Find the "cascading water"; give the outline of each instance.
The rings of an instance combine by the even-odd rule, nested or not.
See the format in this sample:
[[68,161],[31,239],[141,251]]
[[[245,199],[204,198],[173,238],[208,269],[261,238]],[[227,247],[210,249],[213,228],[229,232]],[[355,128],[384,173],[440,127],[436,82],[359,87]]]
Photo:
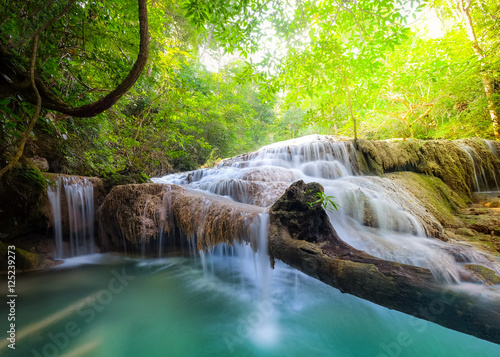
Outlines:
[[332,224],[343,240],[353,246],[377,257],[430,269],[438,279],[448,282],[459,282],[465,273],[463,263],[474,263],[484,265],[500,274],[500,267],[492,262],[486,255],[462,246],[450,244],[431,238],[433,232],[440,232],[443,228],[426,210],[417,198],[398,185],[386,178],[363,176],[356,175],[358,168],[354,147],[351,142],[338,141],[331,137],[314,135],[266,146],[254,153],[240,156],[224,161],[215,168],[198,170],[192,172],[170,175],[155,179],[155,182],[182,185],[188,189],[201,190],[229,197],[236,201],[267,207],[283,194],[284,190],[294,181],[301,179],[307,182],[319,182],[324,186],[326,195],[333,196],[340,207],[339,212],[329,212]]
[[55,258],[64,258],[63,247],[63,236],[62,232],[61,211],[61,179],[59,178],[54,186],[49,187],[48,192],[48,196],[52,211],[53,218],[53,222],[54,235],[55,239],[56,251],[54,255]]
[[[444,280],[458,280],[456,261],[483,261],[483,255],[426,237],[439,227],[415,198],[388,179],[359,176],[351,144],[311,137],[266,148],[256,153],[226,161],[217,168],[167,176],[155,181],[179,184],[196,192],[197,210],[191,216],[185,209],[179,217],[178,202],[171,199],[174,188],[168,188],[163,196],[143,201],[140,211],[144,223],[142,236],[148,236],[147,254],[158,249],[157,256],[171,249],[172,237],[179,236],[178,245],[185,244],[193,254],[202,246],[206,249],[193,257],[174,256],[154,259],[100,255],[69,259],[62,265],[45,273],[25,275],[18,289],[23,298],[23,309],[19,309],[16,321],[18,327],[16,353],[25,356],[55,355],[91,357],[179,356],[300,356],[317,355],[340,356],[444,356],[467,357],[474,355],[492,357],[499,355],[500,346],[448,329],[427,321],[379,306],[332,288],[278,261],[272,271],[266,252],[268,216],[264,209],[258,207],[250,214],[231,212],[230,218],[243,223],[249,244],[203,244],[210,228],[201,223],[212,223],[218,214],[212,204],[217,199],[232,208],[231,203],[214,195],[230,196],[233,200],[263,207],[270,206],[294,180],[319,181],[341,207],[338,212],[330,212],[331,219],[342,238],[350,243],[379,256],[429,267]],[[61,216],[61,196],[64,192],[64,182],[49,191],[55,216]],[[177,221],[187,217],[197,229],[183,231],[174,224],[174,207]],[[160,222],[157,241],[148,232],[147,219]],[[439,299],[428,308],[429,313],[440,314]],[[0,354],[8,353],[7,340],[0,343]],[[8,314],[6,307],[0,307],[2,316]],[[75,268],[71,265],[85,264],[84,268]],[[59,283],[47,284],[48,279]]]
[[165,239],[165,235],[168,234],[174,225],[174,221],[172,209],[171,196],[171,190],[168,186],[168,191],[163,195],[162,199],[162,203],[158,211],[160,226],[160,230],[158,240],[158,257],[161,258],[164,252]]
[[488,147],[493,153],[496,157],[500,159],[500,154],[497,149],[493,141],[489,140],[484,140],[484,141]]
[[[495,191],[500,190],[500,182],[497,178],[495,173],[493,170],[489,170],[485,166],[478,153],[474,148],[468,145],[464,144],[460,144],[460,146],[467,155],[470,160],[472,166],[474,170],[474,185],[473,190],[478,192]],[[485,140],[484,141],[489,149],[495,156],[500,158],[496,149],[492,142]],[[488,176],[491,176],[490,180]]]
[[214,260],[219,260],[226,256],[238,258],[239,265],[238,270],[241,275],[238,279],[240,280],[239,286],[242,286],[242,293],[244,293],[245,285],[251,284],[260,292],[256,298],[263,302],[270,300],[270,281],[271,271],[267,249],[267,234],[268,214],[263,212],[254,219],[248,225],[249,235],[255,238],[255,247],[245,244],[236,244],[232,245],[226,244],[220,244],[205,251],[200,251],[202,264],[205,275],[214,274]]
[[488,181],[487,180],[485,171],[478,161],[477,154],[475,150],[471,147],[466,145],[461,145],[461,147],[467,154],[471,162],[474,169],[474,188],[473,186],[474,191],[485,191],[489,189]]
[[[53,224],[56,247],[55,258],[65,258],[94,253],[94,198],[93,185],[85,178],[76,178],[59,176],[55,185],[48,188],[48,197],[51,205],[53,218]],[[64,250],[63,237],[63,220],[67,219],[69,235],[69,250]],[[64,191],[66,210],[63,210],[61,206],[63,198],[62,191]],[[68,215],[63,219],[64,211]]]

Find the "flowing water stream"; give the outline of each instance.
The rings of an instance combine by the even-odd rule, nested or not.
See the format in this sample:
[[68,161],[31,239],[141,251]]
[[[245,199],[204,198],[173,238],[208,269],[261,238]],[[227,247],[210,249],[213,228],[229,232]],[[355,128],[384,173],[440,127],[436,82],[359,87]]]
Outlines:
[[[352,142],[337,141],[332,137],[313,135],[265,146],[255,153],[240,156],[225,161],[213,169],[204,169],[157,178],[154,182],[182,185],[189,189],[206,191],[231,198],[236,201],[266,207],[275,202],[292,182],[301,179],[307,182],[319,182],[324,186],[325,194],[333,197],[340,207],[338,211],[329,211],[332,224],[341,238],[354,247],[381,258],[430,269],[438,280],[449,283],[460,283],[462,276],[467,275],[463,264],[481,264],[500,274],[500,267],[493,258],[467,247],[443,242],[432,237],[432,232],[442,231],[441,225],[425,208],[419,200],[406,190],[387,178],[357,175],[358,166]],[[477,188],[491,190],[485,179],[485,168],[474,164],[479,160],[472,160],[477,156],[473,149],[464,145],[463,149],[471,158],[471,163],[474,167]]]
[[[258,271],[259,257],[246,245],[234,247],[219,247],[206,256],[204,267],[200,258],[177,257],[144,260],[107,255],[95,255],[67,259],[64,265],[50,271],[25,276],[18,283],[17,343],[14,353],[0,342],[0,356],[31,357],[49,356],[122,357],[273,356],[395,357],[449,357],[497,357],[500,353],[500,346],[379,306],[353,296],[345,294],[278,262],[268,277],[270,290],[265,292],[265,272]],[[0,314],[6,316],[6,308],[1,306]]]
[[[55,185],[48,188],[48,196],[52,210],[53,221],[52,223],[55,235],[56,250],[54,257],[58,259],[94,253],[94,198],[93,185],[85,178],[59,176]],[[68,220],[69,240],[69,249],[64,250],[63,239],[62,216],[61,204],[66,208]],[[66,199],[63,203],[63,192]]]
[[[271,270],[267,254],[267,213],[262,213],[249,226],[249,233],[257,238],[257,253],[247,245],[219,245],[190,256],[160,258],[167,254],[167,242],[158,244],[157,258],[146,259],[104,254],[89,255],[66,259],[64,264],[49,271],[19,277],[17,292],[22,298],[18,304],[16,356],[83,356],[102,357],[173,356],[274,356],[396,357],[469,356],[496,357],[500,355],[500,346],[388,309],[340,292],[279,262]],[[439,223],[429,215],[415,197],[386,178],[359,176],[352,144],[315,136],[266,147],[255,153],[227,160],[217,167],[158,178],[157,182],[182,185],[188,189],[229,197],[233,200],[268,208],[295,179],[320,182],[341,207],[339,211],[329,213],[332,223],[342,239],[357,248],[383,258],[429,268],[443,282],[461,284],[463,262],[481,263],[500,273],[498,266],[488,256],[464,247],[445,243],[430,237],[430,233],[440,228]],[[166,194],[162,200],[163,211],[158,213],[162,221],[172,221],[170,196]],[[5,343],[0,342],[0,355],[10,355]],[[75,189],[77,200],[85,201],[83,189]],[[52,198],[54,213],[58,210],[55,189]],[[167,232],[160,231],[158,241],[164,242]],[[5,307],[0,307],[1,316],[6,316]],[[489,287],[489,292],[497,293],[497,289]]]

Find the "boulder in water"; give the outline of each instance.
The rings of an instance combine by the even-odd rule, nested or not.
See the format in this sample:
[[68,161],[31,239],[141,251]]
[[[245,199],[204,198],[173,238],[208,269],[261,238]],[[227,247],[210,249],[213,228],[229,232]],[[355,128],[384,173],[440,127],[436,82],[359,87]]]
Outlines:
[[336,234],[329,222],[328,216],[322,207],[321,202],[312,203],[318,200],[318,193],[324,193],[323,187],[317,183],[312,183],[306,184],[304,181],[300,180],[291,185],[279,199],[274,204],[271,209],[275,213],[275,217],[279,217],[279,223],[287,228],[292,238],[312,242],[317,242],[326,237],[331,236]]

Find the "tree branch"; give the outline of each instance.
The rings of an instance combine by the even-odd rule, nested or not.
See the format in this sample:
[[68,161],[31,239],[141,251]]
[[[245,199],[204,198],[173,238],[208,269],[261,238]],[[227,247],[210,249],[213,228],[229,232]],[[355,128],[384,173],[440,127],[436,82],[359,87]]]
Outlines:
[[354,13],[348,8],[343,5],[343,2],[341,2],[341,4],[342,8],[343,8],[351,14],[354,19],[360,30],[359,32],[361,36],[362,42],[364,43],[366,42],[364,36],[365,32],[366,33],[364,28],[358,20]]
[[[138,0],[140,31],[140,35],[139,54],[133,66],[126,77],[116,88],[100,99],[92,103],[77,107],[72,107],[61,99],[51,91],[43,79],[39,76],[35,77],[36,86],[42,99],[43,108],[53,110],[58,112],[76,117],[92,117],[112,107],[135,83],[144,69],[148,61],[149,47],[148,15],[147,10],[147,0]],[[22,68],[15,68],[14,72],[16,76],[12,81],[6,81],[0,76],[0,98],[13,95],[19,93],[29,102],[35,105],[37,102],[37,95],[29,85],[29,74],[25,72]],[[69,4],[63,12],[58,15],[45,24],[32,34],[27,37],[36,36],[62,16],[65,11],[69,11]],[[8,48],[9,46],[0,39],[0,55],[6,58],[10,55]],[[70,5],[74,3],[77,0],[71,0]],[[23,83],[22,88],[18,86]]]
[[148,61],[149,47],[149,34],[148,25],[147,4],[147,0],[138,0],[139,10],[140,34],[140,40],[139,53],[136,62],[125,79],[112,91],[109,94],[93,103],[75,108],[66,107],[62,107],[58,105],[44,105],[48,109],[52,109],[62,113],[77,117],[92,117],[112,107],[135,83],[139,77]]
[[10,160],[8,164],[0,170],[0,178],[16,164],[22,156],[26,142],[38,119],[42,106],[42,100],[37,88],[35,81],[35,72],[34,70],[35,66],[36,56],[38,45],[38,34],[35,34],[33,40],[33,47],[30,66],[30,76],[32,89],[36,96],[36,109],[34,114],[30,121],[27,129],[22,138],[18,148],[14,157]]
[[18,47],[23,45],[28,41],[38,35],[51,25],[57,21],[66,14],[67,14],[76,1],[77,0],[70,0],[69,4],[63,9],[63,11],[50,20],[45,23],[38,29],[16,44],[14,47]]

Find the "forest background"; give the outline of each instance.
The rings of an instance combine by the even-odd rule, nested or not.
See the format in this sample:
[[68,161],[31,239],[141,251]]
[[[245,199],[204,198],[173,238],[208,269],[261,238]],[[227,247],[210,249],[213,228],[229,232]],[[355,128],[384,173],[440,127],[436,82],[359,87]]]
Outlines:
[[[500,4],[495,0],[434,0],[430,1],[358,0],[191,0],[11,1],[1,0],[0,27],[0,164],[3,186],[26,177],[44,184],[36,165],[39,158],[45,158],[50,172],[103,177],[110,184],[139,182],[171,172],[213,165],[220,159],[254,150],[265,144],[310,134],[328,134],[366,139],[409,138],[422,139],[476,137],[498,139],[498,109],[500,89]],[[110,104],[91,111],[95,102]]]

